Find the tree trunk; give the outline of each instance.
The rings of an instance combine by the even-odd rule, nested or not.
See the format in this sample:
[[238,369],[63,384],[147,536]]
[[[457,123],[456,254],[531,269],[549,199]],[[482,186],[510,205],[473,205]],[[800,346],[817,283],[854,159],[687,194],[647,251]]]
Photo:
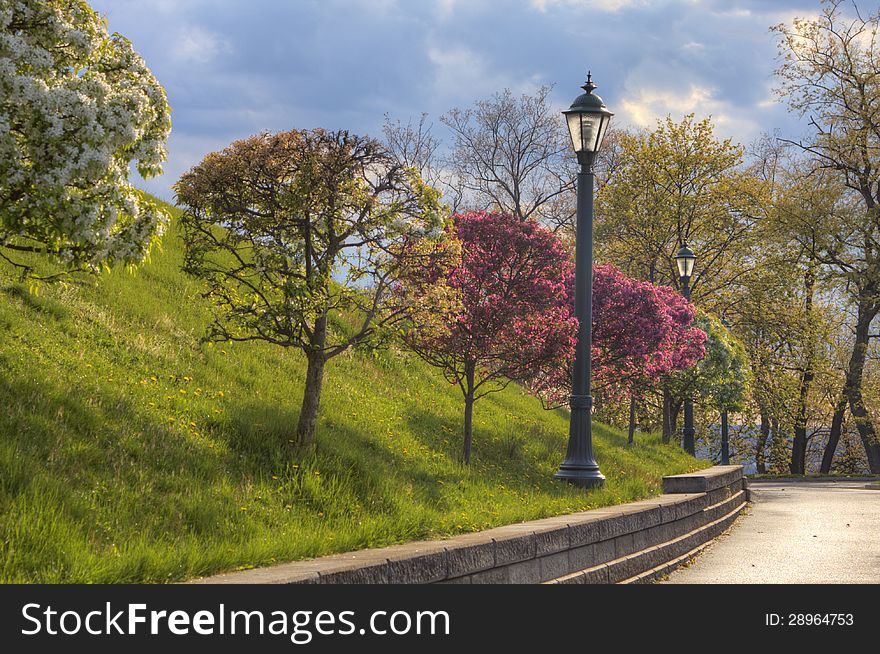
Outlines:
[[792,445],[791,461],[789,467],[791,473],[799,475],[805,474],[807,441],[807,404],[809,385],[813,376],[811,371],[806,371],[802,374],[799,395],[799,401]]
[[756,444],[755,455],[756,469],[759,474],[766,473],[765,447],[770,435],[770,422],[766,411],[762,408],[761,415],[760,432]]
[[799,393],[799,400],[794,429],[790,467],[790,473],[801,475],[806,473],[807,427],[809,389],[815,376],[810,363],[808,368],[802,374]]
[[464,426],[464,434],[463,457],[465,465],[470,463],[473,427],[473,410],[475,390],[474,391],[475,379],[475,366],[467,363],[465,376],[466,380]]
[[724,410],[721,414],[721,465],[729,465],[730,461],[729,450],[729,415],[727,410]]
[[309,445],[314,442],[319,409],[325,362],[323,353],[311,354],[307,355],[308,361],[304,394],[296,433],[298,445]]
[[678,443],[683,446],[683,434],[678,429],[678,417],[682,407],[682,402],[675,402],[673,399],[670,403],[670,425],[673,433],[677,434]]
[[[806,336],[808,340],[805,363],[800,382],[798,405],[794,428],[794,434],[790,467],[790,473],[801,475],[806,473],[807,427],[809,390],[814,379],[814,355],[815,343],[811,333]],[[813,301],[815,278],[812,266],[808,266],[804,276],[805,302],[805,319],[812,328]]]
[[880,444],[875,426],[865,405],[862,393],[863,376],[869,341],[869,332],[870,326],[880,307],[875,306],[869,299],[860,297],[858,307],[858,319],[856,329],[856,337],[847,374],[847,398],[849,402],[850,411],[857,428],[865,450],[871,472],[875,474],[880,474]]
[[630,410],[629,417],[628,444],[631,445],[634,443],[634,435],[636,427],[637,399],[635,393],[631,392]]
[[296,436],[298,445],[311,445],[315,440],[316,427],[319,411],[324,372],[326,361],[324,350],[327,325],[326,316],[317,320],[311,340],[311,349],[305,353],[308,361],[305,383],[305,387],[297,429]]
[[784,461],[787,456],[785,450],[788,439],[788,435],[780,425],[780,421],[778,417],[774,416],[771,422],[770,453],[771,457],[771,472],[777,470]]
[[791,460],[789,466],[791,474],[801,475],[805,474],[807,437],[806,434],[806,427],[799,425],[794,428],[794,436],[792,446]]
[[846,395],[843,395],[836,406],[832,419],[828,441],[826,444],[820,469],[820,473],[825,474],[830,473],[832,466],[834,457],[841,435],[843,422],[848,401]]
[[673,430],[671,418],[671,406],[672,402],[671,395],[667,387],[664,384],[663,391],[662,409],[663,417],[663,423],[662,442],[665,444],[670,442]]

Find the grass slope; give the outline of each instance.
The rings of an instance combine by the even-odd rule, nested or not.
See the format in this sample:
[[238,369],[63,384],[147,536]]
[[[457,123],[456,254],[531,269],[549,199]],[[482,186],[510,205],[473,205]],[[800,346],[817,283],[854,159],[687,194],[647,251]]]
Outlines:
[[701,467],[675,447],[662,445],[656,437],[640,436],[638,445],[629,448],[620,432],[596,425],[596,455],[609,481],[603,490],[586,494],[551,479],[566,448],[567,420],[565,412],[547,412],[517,387],[482,400],[476,406],[474,462],[469,469],[458,462],[463,405],[459,390],[414,357],[398,351],[344,354],[328,365],[316,450],[292,455],[282,446],[295,427],[304,371],[301,354],[259,344],[213,346],[199,343],[209,318],[197,282],[180,273],[181,246],[173,230],[165,239],[164,251],[134,274],[120,270],[80,283],[44,288],[36,295],[4,278],[0,287],[0,579],[5,582],[169,582],[217,572],[461,532],[633,500],[659,492],[660,476]]

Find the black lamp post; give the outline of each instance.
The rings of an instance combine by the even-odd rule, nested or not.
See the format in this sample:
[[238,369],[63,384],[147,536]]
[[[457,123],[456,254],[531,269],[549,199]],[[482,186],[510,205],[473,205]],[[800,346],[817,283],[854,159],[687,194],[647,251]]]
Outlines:
[[[675,258],[682,286],[682,293],[686,299],[691,300],[691,290],[690,283],[694,270],[696,259],[694,252],[684,243]],[[694,456],[695,452],[695,430],[693,422],[693,402],[691,397],[686,397],[684,405],[684,415],[683,444],[685,451]]]
[[577,98],[568,111],[564,112],[580,167],[577,179],[577,200],[575,314],[579,321],[579,327],[572,381],[570,432],[566,458],[555,477],[583,488],[600,487],[605,479],[594,458],[592,447],[592,405],[591,384],[593,228],[594,162],[613,115],[599,96],[592,94],[596,86],[589,75],[584,87],[585,93]]
[[[728,409],[725,407],[721,414],[721,465],[729,465],[730,461],[729,450],[729,422]],[[728,329],[730,328],[730,323],[725,319],[721,320],[723,326]]]

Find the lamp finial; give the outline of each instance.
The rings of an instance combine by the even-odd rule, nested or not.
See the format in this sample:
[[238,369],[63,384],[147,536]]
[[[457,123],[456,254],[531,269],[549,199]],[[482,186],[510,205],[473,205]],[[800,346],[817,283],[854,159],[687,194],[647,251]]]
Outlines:
[[592,82],[592,78],[591,71],[588,71],[588,77],[586,83],[582,88],[588,93],[592,93],[592,91],[599,87]]

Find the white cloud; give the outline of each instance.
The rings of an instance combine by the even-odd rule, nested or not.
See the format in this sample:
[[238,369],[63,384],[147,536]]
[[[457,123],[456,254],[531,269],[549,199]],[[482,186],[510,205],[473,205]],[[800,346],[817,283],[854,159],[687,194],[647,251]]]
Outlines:
[[362,10],[369,12],[386,13],[399,10],[397,0],[355,0]]
[[638,91],[621,100],[622,115],[635,125],[642,127],[652,126],[658,118],[662,118],[668,114],[682,114],[693,113],[701,115],[706,115],[712,113],[711,108],[714,104],[713,97],[713,89],[696,85],[692,85],[687,93],[679,94],[669,90],[661,90],[649,89],[642,85]]
[[435,9],[435,14],[439,20],[447,20],[452,17],[455,11],[458,0],[436,0]]
[[[206,4],[205,0],[151,0],[151,8],[162,13],[169,14],[177,14],[183,11],[189,11],[197,9]],[[128,0],[130,4],[138,4],[138,3]]]
[[432,42],[427,49],[428,58],[434,68],[434,91],[440,97],[448,98],[451,104],[467,101],[485,96],[485,89],[499,89],[505,86],[504,78],[489,71],[485,61],[475,50],[459,45],[439,45]]
[[[758,135],[761,129],[747,106],[735,106],[716,97],[717,90],[709,87],[692,84],[686,92],[678,93],[667,89],[659,90],[640,85],[638,91],[623,98],[619,103],[619,118],[622,122],[638,127],[654,128],[657,121],[670,114],[675,121],[692,112],[698,120],[710,116],[721,135],[732,137],[735,141],[746,142]],[[763,102],[759,106],[764,107]]]
[[820,19],[820,14],[814,11],[794,10],[780,11],[769,12],[763,17],[773,25],[780,24],[784,24],[791,27],[795,19],[814,22]]
[[748,9],[742,8],[737,8],[718,12],[716,15],[727,18],[748,18],[752,16],[752,12]]
[[170,49],[171,56],[180,63],[201,64],[209,63],[221,55],[230,54],[233,50],[230,42],[220,35],[211,32],[197,26],[184,26],[179,29],[177,36]]

